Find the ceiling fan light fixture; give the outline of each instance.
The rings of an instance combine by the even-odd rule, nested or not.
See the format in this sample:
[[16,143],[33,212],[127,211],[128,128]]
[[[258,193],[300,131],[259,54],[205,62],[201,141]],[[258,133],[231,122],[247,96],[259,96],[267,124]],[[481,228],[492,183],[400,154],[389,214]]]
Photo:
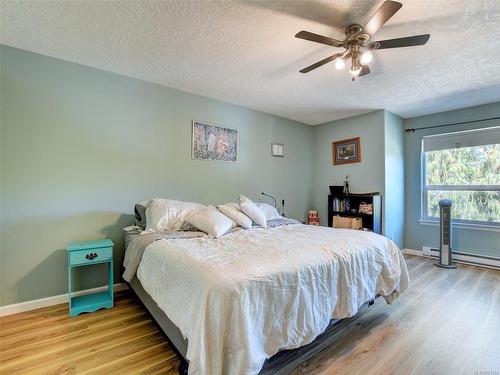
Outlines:
[[354,65],[352,66],[351,66],[350,70],[349,70],[352,75],[354,76],[358,76],[360,73],[362,69],[362,67],[358,65]]
[[350,67],[349,71],[355,77],[359,75],[362,69],[359,58],[353,56],[351,64],[351,69]]
[[370,63],[372,61],[373,57],[373,55],[371,51],[367,51],[362,54],[360,61],[362,65],[366,65]]
[[351,65],[349,71],[354,82],[356,77],[363,77],[370,73],[370,69],[368,65],[374,58],[371,50],[379,50],[406,47],[420,46],[426,44],[430,37],[430,34],[425,34],[402,37],[390,39],[373,41],[369,40],[402,8],[402,3],[392,0],[385,0],[367,23],[363,26],[359,24],[351,24],[346,27],[345,32],[345,37],[341,40],[317,34],[303,30],[295,35],[296,38],[302,39],[336,48],[342,48],[346,51],[334,54],[299,71],[301,73],[307,73],[324,65],[335,60],[335,68],[339,70],[347,68],[347,64]]

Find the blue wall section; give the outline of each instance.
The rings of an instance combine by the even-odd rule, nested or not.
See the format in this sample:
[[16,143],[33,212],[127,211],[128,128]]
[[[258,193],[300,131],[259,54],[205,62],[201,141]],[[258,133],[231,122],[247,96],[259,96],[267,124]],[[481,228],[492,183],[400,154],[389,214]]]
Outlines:
[[[500,125],[500,120],[486,122],[470,123],[462,125],[423,130],[405,134],[405,185],[406,189],[405,198],[406,215],[405,226],[406,248],[422,250],[422,246],[439,247],[439,230],[438,226],[425,225],[420,223],[422,198],[421,191],[421,145],[422,137],[428,135]],[[500,102],[491,104],[408,119],[404,121],[405,128],[417,128],[457,122],[470,121],[500,116]],[[455,228],[453,232],[453,249],[456,251],[487,256],[500,257],[500,232]]]
[[385,175],[384,224],[385,226],[384,231],[386,236],[394,240],[400,247],[404,247],[404,214],[405,210],[404,193],[404,142],[403,119],[390,112],[385,111],[385,169]]

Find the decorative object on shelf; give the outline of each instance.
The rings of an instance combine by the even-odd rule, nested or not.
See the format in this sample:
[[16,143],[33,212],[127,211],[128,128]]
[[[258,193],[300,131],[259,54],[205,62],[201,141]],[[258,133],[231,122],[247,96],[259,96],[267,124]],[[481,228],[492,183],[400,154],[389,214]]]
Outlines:
[[331,195],[336,196],[343,193],[343,186],[329,186],[330,194],[333,194]]
[[199,160],[207,160],[233,162],[238,162],[239,133],[238,130],[229,128],[212,125],[196,121],[192,121],[192,159]]
[[315,210],[309,210],[308,215],[308,225],[314,225],[319,226],[319,216],[317,211]]
[[[330,190],[336,193],[328,195],[328,226],[333,227],[333,218],[336,216],[351,218],[358,218],[362,219],[362,223],[363,229],[369,230],[381,234],[382,232],[382,198],[380,193],[365,193],[361,194],[352,192],[348,195],[344,195],[342,192],[338,193],[334,186]],[[371,205],[371,214],[361,212],[359,209],[362,203],[367,205]],[[349,202],[349,208],[346,209],[345,204],[347,198]],[[370,212],[366,206],[366,212]]]
[[278,143],[272,142],[271,145],[271,155],[274,157],[284,157],[284,144],[282,143]]
[[362,218],[354,217],[342,217],[338,215],[334,215],[333,218],[332,227],[334,228],[338,228],[351,229],[358,230],[362,228],[363,227],[362,222]]
[[[69,311],[71,318],[79,314],[85,312],[92,312],[102,308],[113,308],[113,249],[114,245],[112,241],[108,239],[94,241],[71,243],[67,245],[68,263],[68,285]],[[104,291],[94,293],[75,296],[72,287],[72,273],[75,268],[80,267],[93,265],[102,263],[107,263],[108,283],[108,289]]]
[[362,202],[361,202],[359,206],[359,213],[370,215],[374,214],[373,213],[373,204]]
[[349,195],[349,177],[347,174],[344,179],[343,190],[343,194],[348,195]]
[[355,137],[357,138],[353,138],[335,142],[332,143],[333,165],[339,165],[360,162],[361,158],[360,137]]

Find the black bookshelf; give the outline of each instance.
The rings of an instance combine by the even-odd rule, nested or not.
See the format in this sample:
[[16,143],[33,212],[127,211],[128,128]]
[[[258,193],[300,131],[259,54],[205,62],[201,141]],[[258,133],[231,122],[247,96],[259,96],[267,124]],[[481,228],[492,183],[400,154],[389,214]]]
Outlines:
[[[358,217],[362,218],[362,223],[363,227],[380,234],[382,233],[382,196],[378,193],[356,194],[342,194],[329,194],[328,199],[328,226],[332,228],[333,216],[336,215],[343,217]],[[341,201],[348,198],[349,202],[350,210],[355,209],[356,213],[349,211],[337,211],[333,209],[334,202],[334,198],[337,198]],[[373,204],[373,215],[358,213],[360,203]]]

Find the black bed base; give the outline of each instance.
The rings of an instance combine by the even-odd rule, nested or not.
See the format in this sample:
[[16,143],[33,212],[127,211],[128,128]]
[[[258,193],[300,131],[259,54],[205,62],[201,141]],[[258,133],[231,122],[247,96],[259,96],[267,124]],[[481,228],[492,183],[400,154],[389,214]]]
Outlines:
[[[373,305],[375,300],[378,296],[362,305],[357,314],[349,318],[338,320],[332,320],[326,330],[312,342],[296,349],[284,350],[267,359],[258,375],[286,375],[301,364],[330,345],[341,337],[348,328],[352,325],[369,310],[368,308]],[[166,338],[170,346],[180,359],[179,374],[183,375],[187,375],[189,363],[186,358],[187,348],[187,340],[182,335],[180,331],[170,320],[143,288],[139,280],[135,277],[131,282],[127,284],[142,303],[150,315],[152,319]]]

